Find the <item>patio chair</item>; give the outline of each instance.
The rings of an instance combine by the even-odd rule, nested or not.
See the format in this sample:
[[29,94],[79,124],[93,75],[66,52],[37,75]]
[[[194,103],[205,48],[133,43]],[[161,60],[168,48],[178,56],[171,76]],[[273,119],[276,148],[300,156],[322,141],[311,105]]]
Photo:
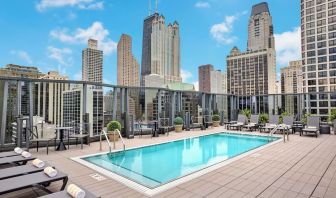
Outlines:
[[245,115],[239,114],[238,117],[237,122],[233,124],[230,124],[229,127],[230,131],[232,129],[241,130],[242,128],[246,123],[247,118],[246,117]]
[[[37,153],[39,148],[39,144],[40,142],[44,142],[46,143],[47,153],[48,155],[49,149],[49,145],[50,141],[54,141],[56,145],[56,135],[52,137],[48,136],[50,137],[39,137],[39,135],[37,132],[35,138],[31,139],[30,142],[32,143],[36,143],[36,147]],[[53,125],[46,125],[46,132],[50,132],[53,133],[50,131],[55,131],[55,126]],[[48,135],[50,135],[49,133]]]
[[279,115],[271,115],[269,116],[269,120],[268,124],[267,122],[265,126],[260,128],[260,133],[263,129],[264,132],[269,132],[276,128],[278,126],[279,122]]
[[[81,145],[81,149],[83,149],[83,141],[85,138],[87,143],[90,147],[90,142],[89,127],[90,127],[89,123],[77,123],[79,124],[75,124],[74,131],[69,136],[70,139],[76,139],[76,148],[78,144],[78,139],[80,139]],[[69,140],[68,142],[68,150],[69,148]]]
[[204,124],[202,124],[206,127],[204,128],[207,128],[211,126],[213,126],[212,116],[210,115],[204,115],[203,119],[204,121],[203,120]]
[[259,115],[251,115],[250,122],[246,125],[243,126],[243,128],[245,128],[250,131],[252,132],[252,131],[257,129],[259,121]]
[[202,117],[194,117],[192,116],[190,120],[191,122],[189,127],[191,128],[189,129],[195,129],[200,128],[201,130],[205,130],[205,128],[202,122]]
[[43,171],[46,166],[48,166],[46,163],[45,166],[40,168],[35,166],[31,164],[26,164],[28,165],[16,166],[8,168],[7,168],[0,170],[0,180],[6,179],[8,178],[17,177],[17,176],[29,174]]
[[160,118],[159,121],[159,131],[163,131],[164,134],[168,134],[166,135],[168,136],[172,126],[170,126],[169,122],[169,118]]
[[320,117],[316,116],[309,116],[307,119],[307,124],[305,128],[303,128],[301,134],[300,132],[300,137],[305,131],[306,135],[308,133],[314,133],[316,135],[316,139],[318,137],[320,124]]
[[[68,190],[64,190],[64,191],[57,192],[43,196],[39,197],[42,198],[74,198],[66,191]],[[81,186],[78,185],[79,188],[85,192],[85,198],[99,198],[99,197],[95,195],[91,192]]]
[[22,189],[34,187],[38,187],[39,189],[43,190],[48,193],[53,193],[52,191],[48,190],[45,186],[45,184],[54,182],[59,181],[63,181],[63,184],[60,190],[64,190],[65,187],[68,180],[68,176],[65,174],[57,170],[58,172],[56,176],[52,177],[50,177],[43,172],[39,172],[20,176],[15,177],[2,180],[0,180],[0,195],[2,195],[8,193],[17,191]]
[[18,156],[12,156],[8,157],[0,158],[0,165],[11,164],[24,165],[29,161],[31,161],[35,159],[35,157],[31,156],[26,158],[20,155],[16,155]]
[[138,122],[134,124],[134,133],[135,135],[139,135],[139,138],[143,136],[141,135],[148,135],[150,134],[152,138],[153,136],[154,129],[149,127],[148,126],[148,125],[141,122]]

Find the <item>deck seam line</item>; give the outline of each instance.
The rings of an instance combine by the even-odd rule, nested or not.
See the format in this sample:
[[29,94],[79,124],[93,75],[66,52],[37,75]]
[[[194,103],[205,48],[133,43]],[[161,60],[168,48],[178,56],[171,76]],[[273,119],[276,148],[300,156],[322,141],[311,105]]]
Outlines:
[[[238,177],[234,178],[229,182],[224,185],[225,186],[219,186],[221,187],[217,188],[210,192],[206,195],[203,197],[206,197],[210,194],[214,192],[223,187],[224,187],[229,184],[233,182],[237,179],[247,174],[251,171],[257,168],[258,168],[264,164],[262,163],[253,168],[245,172]],[[212,183],[216,184],[216,183],[209,181]],[[240,191],[241,192],[245,193],[246,192]],[[227,188],[230,189],[232,188]],[[246,157],[248,157],[247,155]],[[258,194],[257,196],[259,196]]]
[[330,162],[323,174],[319,180],[317,184],[312,192],[309,197],[312,197],[313,194],[320,183],[322,179],[330,167],[333,162],[336,158],[336,152],[333,158]]
[[273,182],[268,186],[261,192],[257,195],[255,196],[258,197],[270,187],[277,181],[282,177],[294,167],[306,157],[310,154],[321,145],[324,141],[321,142],[317,145],[310,151],[302,157],[288,169]]

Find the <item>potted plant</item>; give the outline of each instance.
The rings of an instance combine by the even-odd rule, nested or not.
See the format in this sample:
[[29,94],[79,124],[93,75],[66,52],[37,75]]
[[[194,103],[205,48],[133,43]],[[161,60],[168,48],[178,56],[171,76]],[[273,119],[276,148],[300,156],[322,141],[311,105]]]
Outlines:
[[336,133],[336,109],[331,109],[331,112],[329,116],[329,122],[332,122],[334,133],[335,135]]
[[262,113],[261,115],[260,113],[259,121],[260,123],[265,124],[267,123],[269,119],[268,114],[264,113]]
[[183,119],[180,117],[176,117],[174,120],[175,132],[182,132],[183,123]]
[[119,136],[117,131],[116,133],[115,130],[119,130],[120,132],[121,128],[121,124],[117,121],[112,121],[107,124],[107,126],[108,134],[107,134],[110,141],[117,141],[119,140]]
[[218,114],[214,114],[212,117],[213,125],[215,127],[219,127],[220,123],[220,116]]
[[242,116],[243,115],[245,115],[248,120],[250,119],[251,115],[251,110],[247,108],[241,111]]

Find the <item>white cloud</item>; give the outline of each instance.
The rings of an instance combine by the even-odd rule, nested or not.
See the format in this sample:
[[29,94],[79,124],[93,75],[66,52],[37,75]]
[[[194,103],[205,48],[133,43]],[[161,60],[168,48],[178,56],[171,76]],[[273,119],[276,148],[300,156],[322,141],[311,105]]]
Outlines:
[[200,82],[196,81],[192,83],[194,86],[196,91],[199,91],[199,83]]
[[210,6],[211,8],[210,3],[201,1],[198,1],[195,5],[195,7],[200,8],[210,8]]
[[84,5],[82,4],[78,6],[80,9],[91,10],[101,10],[105,7],[104,6],[103,2],[95,2],[97,3],[93,3],[88,5]]
[[48,46],[48,57],[57,61],[60,65],[67,66],[71,65],[72,61],[72,58],[68,56],[71,54],[72,54],[72,50],[68,48],[57,48],[52,46]]
[[36,9],[39,11],[43,11],[49,8],[57,8],[69,6],[72,7],[76,7],[80,9],[96,10],[100,10],[104,8],[103,3],[102,1],[98,2],[95,0],[40,0],[38,4],[36,5]]
[[231,35],[231,34],[233,27],[234,22],[238,19],[238,17],[234,15],[230,16],[226,16],[224,22],[217,24],[215,24],[211,27],[210,32],[211,35],[218,43],[223,44],[230,44],[236,40],[236,37]]
[[276,34],[274,35],[275,39],[275,45],[277,56],[277,63],[282,66],[288,65],[288,62],[291,61],[296,60],[300,60],[301,58],[301,40],[300,36],[301,32],[300,27],[296,27],[291,31],[284,32],[280,34]]
[[24,61],[29,64],[32,64],[33,62],[30,56],[26,51],[18,50],[19,51],[15,50],[11,50],[13,51],[9,52],[13,55],[17,56]]
[[51,37],[65,43],[76,44],[86,44],[89,38],[98,40],[98,45],[99,49],[103,50],[106,55],[108,55],[116,51],[117,45],[117,43],[111,40],[108,36],[109,36],[109,32],[108,30],[104,28],[103,24],[101,22],[95,21],[91,26],[86,29],[79,28],[74,31],[71,33],[69,33],[69,30],[65,28],[63,29],[52,30],[50,33]]
[[192,73],[186,70],[181,69],[181,72],[182,82],[186,82],[188,79],[192,77]]

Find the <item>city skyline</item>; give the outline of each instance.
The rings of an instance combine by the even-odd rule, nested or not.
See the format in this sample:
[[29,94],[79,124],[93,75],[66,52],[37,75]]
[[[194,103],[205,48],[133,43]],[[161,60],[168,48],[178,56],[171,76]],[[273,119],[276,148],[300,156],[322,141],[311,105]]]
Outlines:
[[[58,70],[62,74],[68,75],[69,79],[77,80],[81,78],[81,51],[85,46],[90,34],[95,34],[104,51],[104,72],[103,82],[115,84],[117,80],[115,73],[117,66],[116,44],[122,32],[128,34],[133,38],[134,57],[141,63],[142,29],[143,19],[148,16],[148,1],[144,0],[140,3],[132,4],[127,1],[118,1],[112,2],[91,0],[87,3],[76,0],[74,4],[67,4],[65,0],[63,5],[56,5],[47,0],[32,2],[19,2],[23,5],[16,11],[23,13],[13,17],[8,11],[14,6],[15,1],[6,2],[0,13],[0,24],[8,26],[6,30],[2,31],[2,37],[6,37],[0,50],[1,66],[11,63],[16,64],[37,66],[44,74],[50,70]],[[164,15],[167,21],[178,21],[180,25],[181,47],[181,64],[183,81],[196,84],[198,78],[197,73],[197,66],[204,64],[214,64],[215,69],[226,70],[225,57],[233,46],[237,46],[242,49],[246,48],[247,30],[249,11],[252,5],[261,1],[252,1],[243,5],[236,1],[221,2],[215,0],[203,1],[182,2],[176,7],[178,1],[159,1],[158,12]],[[295,60],[300,58],[300,45],[298,28],[300,23],[298,14],[299,10],[299,2],[285,1],[280,2],[272,1],[267,1],[272,12],[277,52],[277,72],[279,76],[280,67],[288,64],[285,59]],[[280,15],[281,7],[292,10],[287,16]],[[26,15],[30,15],[23,24],[17,20]],[[29,24],[39,24],[39,32],[35,31]],[[18,26],[25,30],[23,34],[14,29]],[[293,39],[286,42],[277,42],[279,38],[283,40]],[[130,14],[121,15],[127,8]],[[188,14],[184,13],[182,9],[188,9]],[[297,35],[298,39],[292,38]],[[34,40],[35,45],[31,44]]]

